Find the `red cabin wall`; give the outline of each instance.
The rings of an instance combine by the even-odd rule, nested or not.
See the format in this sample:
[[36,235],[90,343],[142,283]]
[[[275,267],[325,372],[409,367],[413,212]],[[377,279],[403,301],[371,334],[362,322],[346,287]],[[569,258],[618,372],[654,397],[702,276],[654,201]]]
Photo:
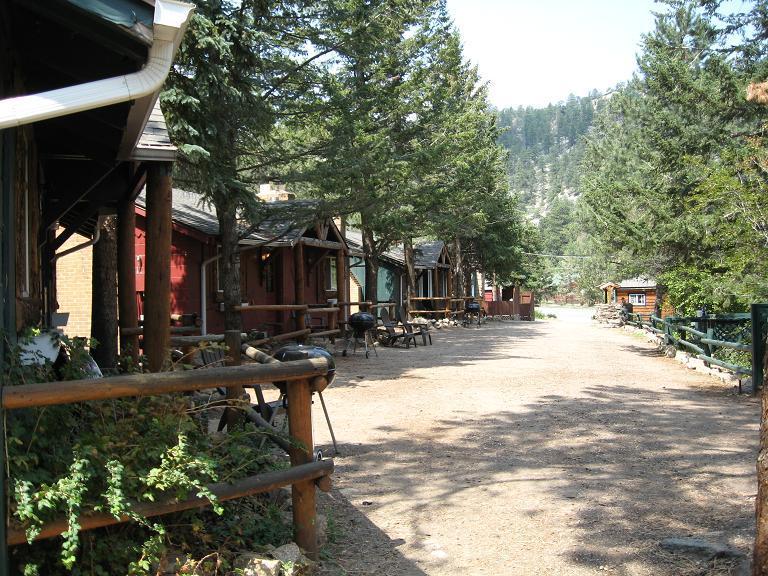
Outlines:
[[[175,224],[172,235],[171,280],[171,314],[200,313],[200,268],[202,261],[215,255],[217,250],[216,240],[193,231],[186,232],[184,227]],[[245,249],[241,254],[241,287],[243,303],[252,304],[291,304],[295,302],[294,249],[289,247],[272,248],[270,259],[274,268],[274,281],[272,289],[268,291],[262,255],[267,251],[261,248]],[[329,256],[335,258],[337,252],[306,246],[304,250],[306,282],[304,288],[304,303],[309,304],[325,304],[329,298],[337,298],[337,291],[325,291],[325,263],[317,260]],[[291,312],[246,311],[242,315],[243,330],[265,331],[272,335],[295,330],[295,319]],[[139,315],[143,315],[143,304],[142,295],[145,289],[146,221],[144,211],[137,207],[135,240],[136,258],[136,286]],[[217,299],[218,280],[215,261],[207,266],[206,283],[207,333],[222,333],[224,329],[224,314],[220,311]]]
[[[200,313],[200,265],[203,259],[210,255],[211,248],[208,244],[174,229],[172,233],[171,274],[171,314]],[[146,220],[143,211],[137,213],[135,239],[136,263],[136,281],[137,299],[139,306],[139,314],[143,315],[143,293],[145,289],[146,231]]]

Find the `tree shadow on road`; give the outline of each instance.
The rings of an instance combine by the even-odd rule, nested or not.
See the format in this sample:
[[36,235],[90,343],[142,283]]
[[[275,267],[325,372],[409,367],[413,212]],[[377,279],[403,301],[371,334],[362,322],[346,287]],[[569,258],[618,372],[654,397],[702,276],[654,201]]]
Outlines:
[[485,360],[504,358],[534,358],[509,355],[509,349],[499,346],[489,346],[480,350],[476,347],[469,348],[466,344],[474,338],[486,338],[498,334],[498,338],[511,339],[511,341],[535,338],[542,334],[543,328],[538,322],[489,322],[480,328],[470,329],[455,327],[432,331],[433,345],[423,346],[419,338],[418,346],[409,348],[377,346],[378,356],[371,352],[368,359],[359,351],[354,355],[342,356],[336,353],[337,376],[332,387],[357,387],[362,380],[395,380],[412,371],[420,368],[461,367],[469,365],[473,366]]
[[[560,523],[551,529],[570,532],[578,546],[552,551],[572,564],[590,567],[609,566],[614,574],[634,573],[627,566],[641,566],[652,574],[679,574],[657,544],[665,537],[701,535],[739,547],[745,552],[753,530],[754,471],[759,406],[753,398],[735,396],[721,389],[675,388],[658,391],[628,386],[592,386],[576,397],[548,395],[516,412],[504,412],[473,419],[444,419],[426,437],[388,427],[390,441],[342,447],[345,457],[339,469],[351,484],[380,492],[383,503],[409,501],[407,519],[417,531],[420,518],[428,517],[438,508],[445,514],[467,513],[462,507],[482,489],[486,503],[496,515],[509,508],[511,517],[518,513]],[[460,430],[459,439],[440,440],[440,430]],[[524,504],[520,500],[535,493],[540,498]],[[424,499],[425,482],[431,486],[431,497]]]
[[352,574],[369,574],[379,576],[426,576],[425,572],[407,558],[397,548],[403,544],[402,540],[392,539],[352,505],[339,490],[333,489],[329,495],[322,495],[318,502],[320,510],[327,516],[331,532],[329,541],[324,547],[323,552],[326,557],[322,564],[318,576],[346,576]]
[[619,347],[622,350],[635,354],[642,356],[649,357],[661,357],[665,356],[664,350],[660,348],[656,347],[650,348],[646,346],[630,345],[624,345]]

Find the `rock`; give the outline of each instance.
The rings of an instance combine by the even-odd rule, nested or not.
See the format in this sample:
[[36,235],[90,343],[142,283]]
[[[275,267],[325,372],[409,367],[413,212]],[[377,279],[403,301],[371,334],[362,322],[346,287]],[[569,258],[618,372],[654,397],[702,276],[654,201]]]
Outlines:
[[667,538],[661,541],[661,546],[668,550],[694,554],[708,558],[739,558],[743,556],[741,552],[722,543],[709,541],[702,538],[690,537],[683,537],[679,538]]
[[299,547],[292,542],[271,551],[271,555],[280,562],[283,576],[308,576],[314,572],[316,565],[304,555]]
[[281,562],[276,559],[272,559],[264,558],[254,553],[248,553],[238,556],[234,562],[234,568],[242,571],[242,576],[279,576],[280,572]]
[[616,325],[622,323],[620,315],[621,311],[621,304],[602,304],[595,307],[595,312],[592,318],[598,322]]
[[291,541],[290,543],[283,545],[271,552],[271,555],[276,559],[282,562],[290,562],[295,563],[299,561],[304,557],[298,545]]

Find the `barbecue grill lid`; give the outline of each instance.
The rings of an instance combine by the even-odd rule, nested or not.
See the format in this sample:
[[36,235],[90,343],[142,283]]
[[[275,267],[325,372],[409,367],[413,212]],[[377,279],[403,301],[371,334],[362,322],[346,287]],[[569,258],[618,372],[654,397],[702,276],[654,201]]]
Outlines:
[[335,361],[332,355],[324,348],[317,346],[295,345],[289,345],[281,348],[274,354],[274,358],[282,362],[319,358],[325,358],[328,363],[329,369],[326,375],[329,386],[335,378]]

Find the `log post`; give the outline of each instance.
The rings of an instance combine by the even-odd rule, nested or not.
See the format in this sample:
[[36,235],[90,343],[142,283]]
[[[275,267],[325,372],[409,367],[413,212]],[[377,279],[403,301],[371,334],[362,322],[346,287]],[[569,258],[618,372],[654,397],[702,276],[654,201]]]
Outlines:
[[[241,332],[238,330],[227,330],[225,333],[225,343],[227,347],[226,366],[241,366]],[[231,433],[234,428],[241,420],[241,414],[237,406],[226,407],[224,417],[227,427],[227,432]],[[226,398],[230,404],[238,401],[242,401],[244,390],[243,386],[233,386],[226,389]]]
[[92,252],[92,276],[91,335],[99,344],[90,353],[103,372],[115,371],[118,361],[118,329],[117,242],[117,226],[116,219],[112,216],[108,216],[100,226],[100,240],[94,244]]
[[[336,257],[336,273],[337,295],[337,302],[344,302],[348,300],[346,296],[346,290],[348,281],[346,271],[346,256],[343,250],[338,250]],[[339,313],[340,317],[337,316],[337,319],[343,322],[347,320],[347,314],[348,308],[345,307],[344,309],[340,309]]]
[[[287,384],[288,415],[290,435],[298,445],[294,445],[290,451],[290,459],[292,467],[308,463],[313,460],[313,444],[311,414],[311,386],[309,378],[292,382]],[[310,559],[317,560],[318,547],[316,529],[316,517],[315,486],[313,481],[302,481],[292,484],[292,506],[295,541],[306,553]]]
[[[763,381],[759,383],[754,379],[760,376],[753,370],[753,390],[757,390],[762,383],[761,398],[760,449],[756,462],[757,482],[756,509],[756,532],[753,553],[752,576],[765,576],[768,572],[768,371],[764,371],[768,363],[768,339],[763,344]],[[762,341],[761,326],[756,327],[758,317],[753,306],[753,332],[759,334],[758,338],[753,340],[753,346]]]
[[519,284],[515,284],[513,291],[513,299],[512,303],[513,309],[512,314],[518,316],[520,315],[521,307],[521,297],[520,293],[521,289]]
[[138,328],[138,314],[136,296],[135,256],[135,206],[132,200],[121,201],[118,207],[118,310],[120,333],[120,350],[122,354],[130,353],[134,363],[138,363],[138,334],[130,336],[123,336],[123,330]]
[[[305,304],[305,293],[304,291],[305,273],[304,252],[302,243],[298,243],[294,248],[294,304],[299,305]],[[296,311],[296,331],[300,331],[306,329],[306,321],[305,312]],[[300,342],[305,342],[305,337],[300,337],[296,339]]]
[[161,371],[167,363],[170,334],[170,279],[172,222],[171,218],[172,194],[171,163],[159,162],[150,162],[147,173],[146,198],[146,276],[144,318],[144,349],[148,362],[148,367],[151,372]]

